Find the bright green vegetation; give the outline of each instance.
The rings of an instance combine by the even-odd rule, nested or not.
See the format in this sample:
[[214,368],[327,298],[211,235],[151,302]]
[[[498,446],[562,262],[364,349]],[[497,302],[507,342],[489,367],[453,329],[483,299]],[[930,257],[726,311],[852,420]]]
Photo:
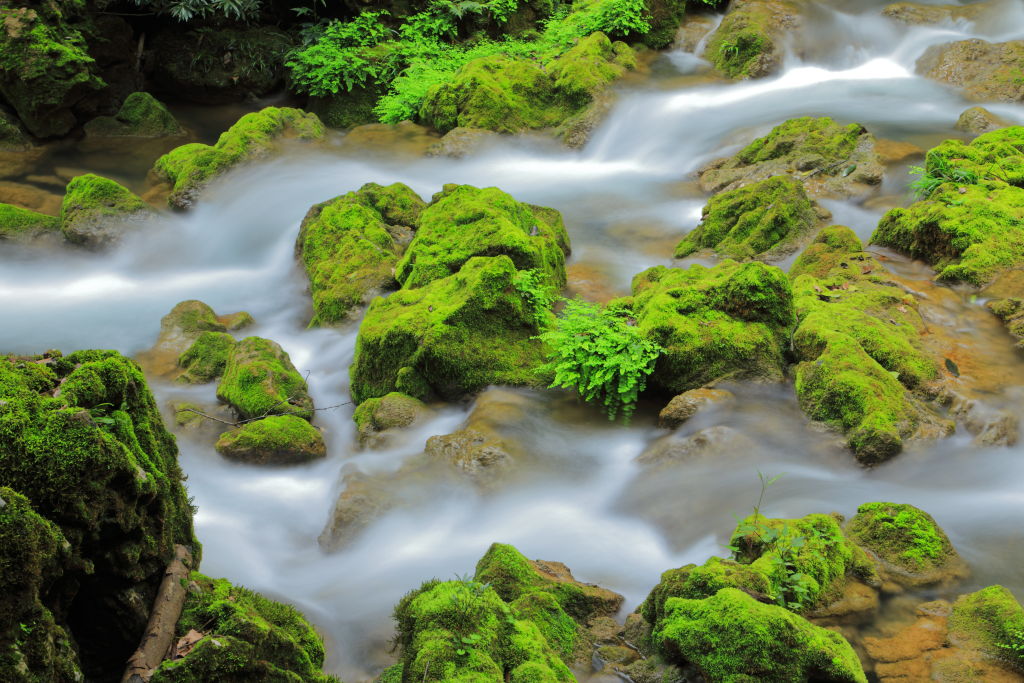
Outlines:
[[448,185],[420,215],[415,237],[396,267],[395,276],[404,288],[417,288],[455,273],[472,257],[502,254],[510,258],[517,270],[538,270],[552,288],[561,289],[565,284],[565,259],[569,249],[569,240],[559,211],[519,202],[498,188],[478,188],[467,185]]
[[1019,670],[1024,673],[1024,609],[1009,590],[998,584],[961,597],[954,603],[949,622],[950,639],[956,644],[964,643],[978,648],[995,657],[1005,660]]
[[7,204],[0,203],[0,242],[6,241],[17,242],[30,242],[42,237],[59,235],[60,223],[58,218],[39,213]]
[[772,250],[790,245],[811,231],[817,224],[817,216],[801,182],[786,176],[776,176],[771,178],[713,196],[704,208],[702,222],[676,247],[675,258],[683,258],[701,249],[712,248],[722,255],[736,259],[767,258]]
[[371,398],[361,403],[354,411],[353,419],[357,426],[360,442],[364,443],[376,433],[398,428],[409,427],[427,411],[425,404],[420,400],[399,392],[392,392],[382,397]]
[[324,137],[324,127],[316,116],[296,109],[269,107],[260,111],[244,115],[211,146],[198,143],[191,143],[180,146],[159,158],[152,169],[157,177],[171,184],[172,191],[168,201],[171,206],[185,208],[192,204],[203,187],[220,174],[238,165],[266,155],[283,139],[315,140]]
[[74,178],[68,183],[61,210],[61,229],[66,241],[72,244],[93,248],[106,246],[117,239],[119,233],[112,225],[148,215],[152,210],[142,199],[115,181],[93,174],[85,174]]
[[135,92],[128,95],[116,115],[99,117],[88,122],[84,127],[86,135],[113,137],[171,137],[184,135],[184,131],[165,105],[146,92]]
[[[14,567],[18,578],[0,593],[0,628],[15,623],[16,648],[24,646],[20,656],[7,650],[0,653],[0,672],[22,656],[46,669],[43,660],[53,657],[53,666],[65,671],[72,667],[67,636],[53,625],[50,609],[62,624],[75,623],[74,641],[88,677],[111,678],[121,674],[126,657],[136,648],[157,588],[176,543],[191,546],[198,558],[198,546],[192,534],[192,512],[182,481],[174,438],[165,429],[153,397],[137,364],[112,351],[81,351],[65,356],[50,351],[46,359],[0,358],[0,484],[30,499],[33,512],[54,526],[26,514],[22,500],[0,489],[6,505],[0,507],[0,581],[11,581],[4,567]],[[5,544],[8,515],[19,515],[19,548]],[[43,610],[28,593],[35,592],[30,583],[40,581]],[[65,596],[58,613],[50,600]],[[35,536],[31,544],[21,542],[31,532]],[[0,676],[6,680],[23,680],[20,676]],[[8,566],[8,557],[24,559]]]
[[655,628],[652,638],[667,660],[680,664],[694,663],[709,681],[742,681],[789,682],[815,680],[856,683],[867,683],[856,653],[841,635],[817,626],[781,607],[761,603],[742,591],[734,588],[723,588],[711,597],[699,600],[671,597],[665,604],[665,616]]
[[907,504],[876,502],[859,506],[857,513],[850,521],[845,530],[852,540],[871,551],[885,562],[912,572],[940,568],[948,562],[957,559],[957,554],[945,533],[926,512]]
[[235,344],[233,337],[225,332],[204,331],[196,340],[178,359],[178,365],[186,371],[176,379],[179,383],[204,383],[212,381],[222,375]]
[[196,337],[203,332],[226,332],[227,328],[218,318],[214,310],[204,302],[197,300],[187,300],[177,303],[168,314],[162,318],[161,323],[162,331],[172,329],[185,336]]
[[998,317],[1003,321],[1011,335],[1018,340],[1014,347],[1024,351],[1024,299],[1018,298],[1007,298],[988,302],[986,306]]
[[276,342],[259,337],[247,337],[237,342],[229,354],[223,374],[217,389],[217,397],[232,406],[242,418],[248,419],[260,417],[269,414],[295,414],[307,418],[311,417],[312,401],[307,392],[306,382],[292,364],[288,355]]
[[911,435],[927,415],[910,394],[938,376],[937,364],[921,347],[919,338],[925,328],[913,297],[898,287],[872,256],[860,250],[859,240],[848,228],[837,226],[825,229],[794,266],[793,294],[798,323],[791,345],[800,361],[796,369],[796,390],[802,408],[811,418],[831,424],[847,434],[849,444],[860,461],[870,465],[887,459],[901,451],[903,439]]
[[425,203],[405,184],[397,183],[385,187],[371,183],[361,188],[311,208],[303,221],[297,241],[296,250],[309,278],[314,310],[311,327],[343,321],[351,310],[363,303],[375,291],[396,288],[394,269],[401,251],[400,236],[391,225],[414,226]]
[[782,377],[784,365],[783,357],[793,320],[792,292],[788,278],[779,269],[756,262],[742,264],[727,260],[711,269],[697,264],[684,269],[657,266],[638,274],[633,281],[633,296],[611,304],[630,310],[640,332],[649,340],[664,349],[658,358],[650,382],[659,389],[676,394],[725,378],[737,379],[750,378],[776,380]]
[[151,683],[192,683],[196,681],[222,681],[226,683],[241,683],[245,681],[270,681],[314,683],[337,683],[337,678],[323,674],[324,641],[298,610],[288,605],[271,601],[248,589],[233,585],[224,579],[212,579],[194,571],[191,577],[190,588],[183,613],[176,628],[179,638],[194,629],[204,636],[187,655],[177,660],[166,660],[154,673]]
[[827,164],[841,162],[849,158],[855,150],[865,132],[863,126],[854,123],[843,126],[836,123],[830,117],[798,117],[777,126],[767,135],[754,141],[735,155],[736,160],[748,165],[785,158],[792,158],[794,151],[809,161],[819,161],[813,157],[818,157]]
[[629,311],[609,308],[577,299],[566,301],[564,309],[558,317],[546,327],[540,338],[549,349],[546,370],[555,375],[551,387],[575,388],[585,401],[599,401],[606,408],[609,418],[614,420],[619,411],[627,421],[635,408],[639,394],[646,388],[648,377],[654,369],[656,361],[663,349],[628,321]]
[[387,298],[377,298],[370,304],[359,330],[355,359],[350,369],[352,395],[356,404],[397,391],[425,400],[435,395],[445,399],[454,399],[477,391],[490,384],[535,385],[539,382],[535,370],[542,363],[542,347],[534,338],[538,331],[533,312],[512,285],[517,272],[511,258],[502,255],[491,257],[473,257],[455,274],[414,289],[402,289]]
[[303,462],[326,456],[326,448],[320,431],[311,425],[308,421],[297,415],[273,415],[256,421],[247,423],[236,429],[223,433],[216,443],[216,449],[222,456],[255,464],[273,463],[277,464]]
[[925,165],[915,186],[922,199],[906,209],[893,209],[883,217],[872,237],[872,242],[899,250],[934,265],[941,281],[961,281],[980,286],[989,282],[1002,272],[1019,265],[1024,258],[1024,127],[1011,127],[981,135],[970,144],[949,140],[928,152]]

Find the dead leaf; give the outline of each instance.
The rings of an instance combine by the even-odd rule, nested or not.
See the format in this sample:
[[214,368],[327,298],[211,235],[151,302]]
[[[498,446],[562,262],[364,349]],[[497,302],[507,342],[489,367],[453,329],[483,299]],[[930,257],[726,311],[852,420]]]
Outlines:
[[959,369],[956,363],[947,357],[945,360],[945,366],[948,371],[955,377],[959,377],[960,373]]
[[907,313],[908,311],[907,307],[902,305],[896,306],[896,310],[900,312],[901,313]]
[[174,647],[171,655],[171,659],[179,659],[188,655],[193,650],[197,643],[203,639],[206,635],[194,629],[192,629],[178,640]]

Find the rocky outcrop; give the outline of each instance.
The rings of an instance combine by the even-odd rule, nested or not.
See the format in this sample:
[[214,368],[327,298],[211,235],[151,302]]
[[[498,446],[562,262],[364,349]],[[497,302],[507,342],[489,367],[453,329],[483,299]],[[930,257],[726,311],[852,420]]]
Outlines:
[[283,415],[272,415],[256,421],[245,423],[235,429],[221,434],[215,446],[217,452],[227,458],[254,464],[297,464],[324,457],[326,453],[326,447],[320,431],[300,416],[287,414]]
[[992,11],[995,3],[991,2],[981,2],[965,5],[945,4],[939,5],[925,4],[914,2],[897,2],[883,8],[882,15],[908,25],[929,25],[947,23],[963,20],[973,21]]
[[369,399],[360,404],[355,410],[353,418],[357,426],[358,439],[360,446],[374,448],[386,446],[397,430],[409,427],[427,418],[431,411],[422,401],[399,392],[392,392],[382,397]]
[[991,43],[977,38],[930,47],[917,61],[916,68],[918,73],[932,79],[960,88],[967,98],[977,101],[1024,102],[1024,81],[1020,76],[1020,65],[1024,59],[1024,41],[1012,41],[1001,43]]
[[785,43],[787,35],[801,26],[801,4],[799,0],[733,0],[724,19],[708,40],[703,55],[709,61],[725,76],[736,79],[759,78],[772,74],[780,67],[785,51]]

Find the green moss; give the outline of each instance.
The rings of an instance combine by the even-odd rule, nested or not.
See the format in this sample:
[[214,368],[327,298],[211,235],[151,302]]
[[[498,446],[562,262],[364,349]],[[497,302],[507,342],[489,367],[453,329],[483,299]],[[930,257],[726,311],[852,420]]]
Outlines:
[[768,575],[749,565],[713,556],[702,565],[690,564],[680,568],[668,570],[662,574],[659,582],[641,605],[640,610],[643,617],[650,625],[660,623],[666,616],[665,604],[669,598],[701,599],[713,596],[722,588],[731,587],[766,596],[771,596],[773,592],[772,582]]
[[1024,187],[1024,126],[1009,126],[979,136],[969,143],[953,139],[945,141],[929,151],[926,157],[925,170],[931,174],[959,172],[967,177],[972,176],[982,180],[998,180],[1017,187]]
[[416,236],[397,265],[395,275],[405,288],[421,287],[433,281],[454,274],[473,256],[507,255],[518,270],[539,269],[554,288],[561,289],[566,284],[565,259],[568,248],[568,237],[560,214],[556,211],[519,202],[506,193],[494,187],[481,189],[467,185],[448,185],[420,215]]
[[[855,123],[842,126],[829,117],[802,117],[788,120],[772,129],[769,134],[752,142],[736,155],[737,160],[747,165],[791,157],[795,162],[797,157],[817,157],[826,165],[844,161],[852,155],[865,131],[863,126]],[[819,165],[815,158],[815,166]]]
[[586,633],[576,621],[566,613],[556,597],[549,592],[533,591],[524,594],[510,604],[514,612],[519,618],[532,622],[539,630],[549,645],[566,661],[572,661],[581,646],[587,643]]
[[193,572],[185,607],[177,626],[179,637],[193,629],[205,635],[190,653],[179,659],[165,661],[153,674],[152,683],[192,683],[196,681],[222,681],[226,683],[265,681],[304,683],[330,683],[338,680],[323,673],[324,648],[322,639],[299,611],[289,605],[268,600],[259,594],[221,579],[212,579]]
[[760,603],[742,591],[732,588],[723,588],[713,597],[701,600],[671,598],[666,603],[666,617],[655,629],[653,637],[664,655],[676,664],[694,663],[708,680],[736,682],[756,681],[773,682],[792,682],[814,680],[856,683],[866,683],[866,678],[856,654],[841,635],[817,626],[780,607]]
[[791,344],[800,361],[796,371],[796,391],[802,408],[814,419],[824,421],[847,433],[849,443],[862,463],[876,463],[895,455],[902,449],[902,440],[913,434],[924,415],[909,391],[918,389],[938,377],[937,364],[921,347],[920,338],[925,328],[913,297],[900,289],[876,260],[864,251],[845,252],[855,239],[850,232],[834,229],[819,236],[807,261],[798,262],[798,271],[833,264],[826,276],[799,275],[793,284],[794,304],[799,322]]
[[229,458],[258,464],[269,463],[297,463],[320,458],[326,456],[326,448],[321,433],[306,420],[296,415],[282,415],[269,417],[245,424],[220,436],[215,446],[218,453]]
[[58,218],[39,213],[7,204],[0,203],[0,242],[8,241],[20,243],[30,242],[40,237],[51,235],[57,235],[60,228],[60,222]]
[[533,385],[541,383],[533,370],[543,363],[541,346],[534,338],[537,332],[533,315],[512,284],[516,270],[509,256],[473,257],[457,273],[416,289],[403,289],[385,299],[377,298],[370,305],[359,329],[354,360],[350,370],[352,395],[356,404],[397,390],[423,400],[434,394],[447,399],[462,397],[491,384]]
[[1007,298],[987,302],[985,306],[1002,321],[1011,335],[1017,340],[1015,347],[1019,350],[1024,350],[1024,299],[1018,298]]
[[844,226],[833,225],[821,229],[812,244],[802,251],[789,270],[789,277],[793,279],[805,274],[818,278],[824,278],[845,259],[852,253],[863,251],[863,246],[860,240],[850,228]]
[[85,124],[84,129],[87,135],[106,137],[171,137],[184,135],[185,132],[164,104],[146,92],[133,92],[127,96],[116,115],[99,117]]
[[354,411],[353,418],[357,426],[360,443],[364,445],[370,442],[374,434],[392,429],[397,429],[410,426],[420,419],[428,410],[424,403],[418,399],[399,392],[392,392],[382,397],[370,398],[359,405]]
[[547,71],[553,79],[556,90],[577,106],[583,106],[590,102],[594,95],[602,91],[628,71],[636,68],[636,55],[632,48],[622,42],[617,41],[613,43],[604,33],[595,32],[581,40],[573,47],[548,65]]
[[25,151],[31,147],[31,140],[20,124],[16,116],[9,114],[6,110],[0,109],[0,152],[14,151],[15,152]]
[[292,412],[307,418],[311,417],[312,401],[307,392],[306,382],[292,364],[288,355],[276,342],[258,337],[247,337],[237,342],[229,356],[217,390],[217,398],[231,405],[245,419],[263,416],[269,412],[286,413]]
[[1020,661],[1019,653],[1006,648],[1013,643],[1019,644],[1024,630],[1024,609],[1009,590],[999,585],[993,585],[971,594],[960,596],[954,604],[949,621],[950,638],[954,643],[976,647],[995,657],[1008,660],[1019,669],[1024,669],[1024,662]]
[[218,317],[228,331],[237,331],[255,324],[255,320],[251,314],[245,311],[238,312]]
[[361,188],[311,208],[303,221],[297,240],[296,250],[309,278],[314,310],[311,326],[340,322],[356,307],[377,291],[395,287],[394,269],[402,248],[389,228],[389,224],[413,225],[425,203],[409,188],[400,182],[384,187],[371,183]]
[[260,111],[244,115],[211,146],[198,143],[191,143],[176,148],[158,159],[153,168],[155,176],[172,184],[172,191],[168,201],[171,206],[185,208],[191,205],[203,187],[219,175],[236,166],[269,154],[282,139],[291,138],[313,140],[322,138],[325,133],[323,125],[316,116],[297,109],[269,107]]
[[227,333],[207,331],[202,333],[190,347],[178,359],[178,365],[186,370],[176,381],[184,383],[204,383],[212,381],[222,375],[235,343],[233,337]]
[[654,267],[634,277],[631,307],[640,331],[664,348],[650,379],[652,386],[677,394],[722,378],[781,378],[784,365],[783,350],[788,343],[788,331],[793,322],[791,289],[786,275],[776,268],[756,262],[742,264],[728,260],[712,268],[694,265],[686,269]]
[[812,230],[817,224],[817,216],[802,184],[797,180],[783,176],[777,176],[741,188],[720,193],[711,198],[703,211],[702,222],[676,247],[675,258],[683,258],[701,249],[713,248],[720,254],[737,259],[764,258],[769,251],[791,245]]
[[780,38],[778,26],[781,14],[794,9],[789,2],[768,3],[764,2],[748,2],[733,8],[728,12],[715,32],[709,39],[704,55],[718,70],[730,78],[739,79],[767,75],[781,48],[776,44]]
[[907,504],[876,502],[859,505],[857,515],[851,519],[846,529],[847,534],[858,544],[870,550],[886,562],[913,572],[935,569],[959,558],[945,533],[926,512]]
[[197,337],[203,332],[226,332],[227,328],[218,318],[210,306],[199,300],[186,300],[175,305],[170,312],[161,319],[161,330],[175,330],[177,334]]
[[361,125],[379,122],[374,110],[379,98],[384,94],[385,90],[380,87],[356,87],[351,90],[340,90],[337,94],[320,97],[311,97],[307,108],[322,120],[324,124],[332,128],[346,129]]
[[68,183],[61,210],[61,229],[67,241],[80,246],[97,247],[105,246],[117,239],[116,224],[142,217],[151,213],[150,207],[139,197],[115,181],[93,174],[85,174],[74,178]]

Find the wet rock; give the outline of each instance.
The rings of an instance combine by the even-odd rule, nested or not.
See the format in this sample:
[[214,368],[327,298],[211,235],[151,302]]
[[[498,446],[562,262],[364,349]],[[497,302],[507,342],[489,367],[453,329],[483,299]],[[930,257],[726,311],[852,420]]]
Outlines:
[[685,52],[694,53],[700,44],[716,27],[716,21],[711,15],[689,14],[676,35],[675,46]]
[[378,448],[386,446],[394,430],[400,430],[411,426],[428,418],[432,411],[420,400],[398,392],[393,392],[379,398],[372,398],[365,401],[356,408],[353,418],[357,426],[360,447]]
[[126,234],[153,215],[153,210],[139,197],[114,181],[94,174],[87,174],[75,178],[68,184],[61,209],[61,230],[68,243],[90,249],[102,249],[111,247],[123,239]]
[[363,125],[376,123],[378,119],[374,109],[380,97],[387,92],[387,86],[376,85],[356,86],[349,90],[342,90],[332,95],[310,97],[306,109],[317,115],[326,126],[337,129],[347,129]]
[[224,325],[227,331],[232,332],[241,330],[255,324],[255,320],[251,314],[245,311],[240,311],[235,313],[218,316],[217,320]]
[[1024,82],[1020,78],[1020,65],[1024,59],[1024,41],[1012,41],[1001,43],[992,43],[978,39],[970,39],[931,47],[917,60],[916,69],[918,73],[934,80],[961,88],[967,98],[978,101],[1024,102]]
[[0,201],[17,207],[52,216],[60,216],[62,199],[59,195],[30,184],[6,181],[0,181]]
[[1006,326],[1008,331],[1017,341],[1015,345],[1017,349],[1024,350],[1024,298],[1006,298],[989,301],[986,305]]
[[555,137],[559,139],[569,148],[578,149],[583,148],[591,138],[593,134],[606,119],[613,108],[617,100],[616,94],[608,89],[591,95],[592,101],[586,108],[562,122],[555,131]]
[[[223,430],[224,425],[222,421],[230,422],[235,419],[231,408],[221,403],[198,403],[190,401],[175,400],[170,402],[168,406],[171,419],[178,428],[184,432],[195,436],[200,440],[211,444],[215,442]],[[197,413],[202,413],[218,419],[210,420]]]
[[326,455],[326,448],[320,431],[303,418],[293,415],[268,416],[256,421],[247,423],[236,429],[222,434],[215,445],[217,452],[227,458],[253,464],[294,464],[322,458]]
[[320,546],[330,553],[339,550],[352,542],[373,522],[398,503],[396,487],[392,486],[391,478],[382,476],[370,476],[347,465],[343,472],[343,489],[331,512],[328,522],[318,539]]
[[362,151],[377,154],[417,158],[425,155],[427,151],[439,138],[437,133],[424,126],[408,121],[403,121],[397,124],[383,124],[377,123],[361,125],[351,129],[343,139],[344,145],[358,148]]
[[710,388],[701,388],[687,391],[674,397],[659,413],[659,426],[664,428],[675,429],[694,416],[698,411],[714,407],[729,407],[735,403],[735,397],[730,391]]
[[849,580],[844,584],[841,596],[835,600],[806,614],[807,618],[821,626],[828,626],[871,623],[877,616],[879,605],[879,591],[874,587],[868,585],[858,580]]
[[308,394],[305,380],[294,367],[288,355],[276,342],[258,337],[246,337],[235,344],[231,349],[217,391],[218,399],[231,405],[243,419],[262,417],[270,413],[291,413],[308,419],[312,418],[313,401]]
[[788,0],[735,0],[729,4],[729,11],[708,41],[703,56],[713,64],[722,74],[735,79],[760,78],[775,72],[780,66],[784,52],[786,35],[800,27],[800,2]]
[[1024,609],[1011,592],[1002,586],[994,585],[970,594],[960,596],[953,605],[949,623],[949,641],[956,646],[979,650],[992,657],[1000,657],[1006,654],[1005,644],[1019,643],[1024,626]]
[[881,161],[887,164],[891,164],[905,161],[912,158],[924,156],[925,150],[918,146],[912,143],[887,139],[876,139],[875,150]]
[[616,291],[612,278],[612,274],[608,272],[607,265],[602,263],[586,261],[577,261],[566,267],[567,282],[566,287],[571,296],[579,296],[588,301],[606,303],[621,293]]
[[459,159],[476,153],[494,143],[501,138],[497,133],[487,130],[461,127],[457,127],[447,133],[429,147],[426,152],[427,157],[446,157]]
[[146,92],[132,92],[124,101],[116,115],[99,117],[88,122],[84,127],[85,135],[93,137],[126,137],[139,138],[180,137],[187,134],[164,104]]
[[647,467],[657,467],[676,466],[691,460],[701,458],[720,458],[742,453],[748,453],[756,449],[756,445],[751,439],[735,429],[727,426],[713,426],[684,437],[673,434],[661,438],[637,457],[636,462]]
[[972,107],[961,113],[954,127],[958,130],[974,135],[979,135],[1003,128],[1009,126],[1009,122],[994,114],[982,107]]
[[925,25],[947,23],[959,20],[975,20],[991,9],[994,3],[990,2],[981,2],[965,5],[932,5],[913,2],[898,2],[887,6],[882,10],[883,15],[905,24],[914,25]]
[[30,137],[23,129],[16,116],[0,105],[0,179],[9,178],[15,178],[30,173],[37,168],[41,159],[46,153],[45,148],[34,146]]
[[975,435],[974,444],[983,447],[1012,446],[1017,444],[1019,437],[1019,419],[1009,411],[991,406],[980,400],[948,391],[949,409],[951,414],[961,421],[969,433]]
[[752,142],[733,156],[715,161],[699,171],[700,188],[707,193],[732,190],[752,182],[780,175],[788,175],[804,183],[808,194],[814,197],[845,198],[872,193],[881,182],[885,169],[876,150],[876,139],[860,124],[839,125],[830,118],[803,117],[789,120],[777,126],[767,135]]
[[63,242],[63,237],[60,231],[60,222],[58,218],[13,206],[9,204],[0,204],[0,243],[11,243],[35,246],[57,246]]

